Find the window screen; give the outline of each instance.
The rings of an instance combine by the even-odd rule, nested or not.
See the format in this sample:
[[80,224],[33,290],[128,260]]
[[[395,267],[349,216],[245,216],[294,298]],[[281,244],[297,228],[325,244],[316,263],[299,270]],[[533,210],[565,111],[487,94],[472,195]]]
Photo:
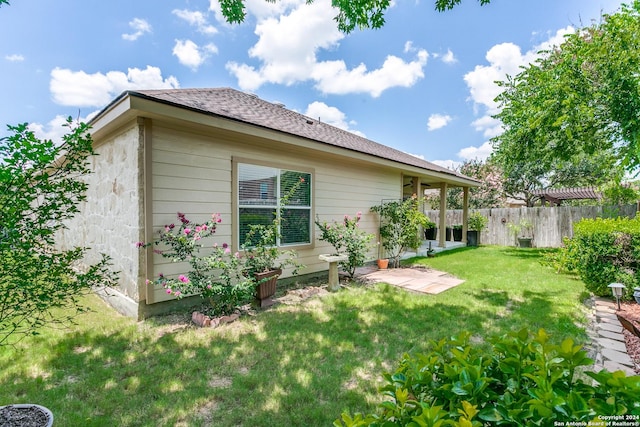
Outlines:
[[270,225],[278,215],[280,219],[280,227],[278,231],[278,241],[274,244],[283,245],[306,244],[311,242],[311,173],[249,164],[238,163],[238,173],[239,243],[242,244],[249,229],[252,224]]

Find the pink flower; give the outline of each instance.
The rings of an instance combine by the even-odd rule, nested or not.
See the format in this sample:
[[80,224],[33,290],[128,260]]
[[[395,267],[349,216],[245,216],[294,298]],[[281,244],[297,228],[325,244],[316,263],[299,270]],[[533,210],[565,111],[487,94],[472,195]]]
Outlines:
[[212,289],[212,285],[207,285],[207,289],[210,289],[208,290]]
[[230,248],[226,247],[228,248],[225,248],[225,254],[230,254],[231,252]]
[[192,230],[189,228],[185,228],[183,231],[185,235],[186,235],[190,234]]
[[234,254],[235,258],[238,258],[239,260],[240,256],[239,252],[237,252]]
[[137,247],[139,248],[144,246],[144,243],[142,242],[137,242],[136,244],[136,248]]
[[196,226],[195,228],[195,232],[198,233],[202,231],[202,230],[201,226]]
[[172,292],[173,291],[169,288],[167,288],[166,291],[167,294],[171,294]]
[[181,294],[181,292],[179,291],[175,291],[174,294],[176,297],[180,296]]
[[146,285],[148,285],[152,283],[149,279],[146,279],[145,282]]
[[217,248],[218,246],[217,242],[216,244],[215,242],[213,245],[214,248]]
[[186,276],[182,275],[180,275],[178,279],[182,282],[184,283],[188,283],[189,281],[189,280]]
[[360,211],[358,211],[356,215],[357,215],[358,219],[359,218],[362,216],[362,212]]

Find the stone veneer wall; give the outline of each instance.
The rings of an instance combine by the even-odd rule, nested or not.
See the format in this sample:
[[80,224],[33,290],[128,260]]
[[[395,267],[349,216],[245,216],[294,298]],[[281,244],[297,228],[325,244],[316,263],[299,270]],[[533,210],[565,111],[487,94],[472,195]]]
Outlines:
[[140,207],[142,197],[141,138],[143,130],[142,124],[133,123],[130,127],[103,141],[99,141],[95,149],[97,155],[91,159],[92,174],[88,176],[89,187],[87,194],[87,201],[81,204],[79,213],[57,237],[58,244],[63,248],[78,246],[86,246],[91,248],[88,252],[87,263],[95,262],[103,252],[112,258],[113,270],[119,272],[119,291],[135,303],[145,298],[139,291],[140,278],[145,276],[140,270],[141,251],[134,244],[142,239],[144,224]]

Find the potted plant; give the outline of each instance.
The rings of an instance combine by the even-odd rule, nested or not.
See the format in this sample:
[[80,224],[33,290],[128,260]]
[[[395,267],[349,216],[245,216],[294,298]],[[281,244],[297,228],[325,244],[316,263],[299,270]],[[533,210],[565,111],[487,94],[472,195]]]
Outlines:
[[513,223],[508,224],[509,231],[516,239],[518,243],[519,247],[525,248],[528,247],[532,247],[533,235],[533,225],[531,221],[523,218],[517,224]]
[[434,225],[432,226],[424,229],[424,234],[425,240],[436,240],[437,236],[437,227]]
[[468,246],[479,246],[480,242],[480,235],[483,230],[487,228],[488,223],[488,219],[477,211],[475,211],[469,216],[468,221],[467,242]]
[[452,226],[453,240],[456,241],[462,241],[462,230],[463,226],[458,224]]
[[[244,253],[244,260],[245,274],[254,280],[256,285],[256,303],[261,307],[266,307],[273,304],[273,297],[276,292],[276,285],[278,277],[282,274],[282,270],[289,266],[293,267],[292,275],[296,275],[302,266],[297,262],[297,252],[293,250],[280,250],[278,246],[280,238],[280,230],[282,222],[280,215],[276,214],[270,224],[250,224],[244,242],[241,246]],[[281,210],[287,205],[288,201],[305,181],[302,176],[281,199],[279,204]]]
[[379,230],[382,243],[382,247],[386,254],[388,254],[391,267],[398,267],[400,262],[401,255],[408,249],[416,249],[421,245],[420,231],[421,227],[425,227],[431,222],[427,216],[419,210],[419,198],[415,195],[403,201],[394,201],[383,203],[379,205],[371,207],[371,211],[378,213],[380,217],[380,226]]
[[377,259],[377,265],[379,269],[386,269],[388,268],[389,260],[388,258],[381,258]]
[[278,248],[276,243],[277,231],[277,223],[268,225],[257,224],[251,225],[243,244],[245,274],[254,280],[256,285],[256,302],[261,307],[267,307],[273,304],[273,297],[276,292],[277,279],[282,273],[283,268],[290,266],[294,268],[292,274],[296,274],[301,266],[297,261],[297,253],[293,250],[283,251]]
[[423,227],[424,229],[424,236],[425,240],[436,240],[437,234],[438,229],[435,222],[431,221],[432,220],[428,217]]

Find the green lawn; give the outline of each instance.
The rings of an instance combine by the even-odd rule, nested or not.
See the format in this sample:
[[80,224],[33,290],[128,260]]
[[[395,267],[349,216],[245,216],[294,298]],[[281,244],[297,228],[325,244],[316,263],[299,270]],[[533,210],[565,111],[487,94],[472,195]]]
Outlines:
[[409,293],[384,284],[370,287],[355,285],[325,297],[311,299],[299,305],[281,305],[217,329],[199,329],[176,321],[180,316],[153,319],[140,323],[118,315],[93,296],[86,301],[94,311],[79,318],[78,326],[70,330],[46,330],[0,352],[0,404],[29,402],[42,404],[53,411],[58,426],[329,426],[343,410],[371,412],[381,398],[377,391],[383,370],[393,370],[402,353],[423,351],[429,340],[453,335],[464,329],[471,331],[480,346],[486,336],[527,327],[536,330],[544,326],[558,342],[567,335],[584,342],[584,286],[579,280],[558,274],[540,264],[541,251],[498,247],[460,249],[432,258],[419,258],[412,261],[443,270],[467,281],[463,284],[436,296]]

